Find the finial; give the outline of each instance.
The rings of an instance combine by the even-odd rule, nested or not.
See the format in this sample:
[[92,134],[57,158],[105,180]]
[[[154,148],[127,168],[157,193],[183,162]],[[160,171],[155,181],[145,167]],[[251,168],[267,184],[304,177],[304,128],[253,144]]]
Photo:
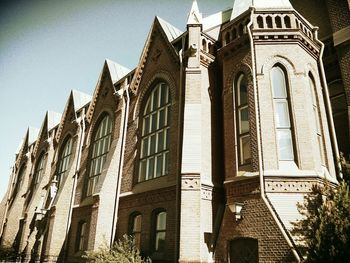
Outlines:
[[192,5],[191,10],[188,16],[187,25],[198,25],[202,24],[202,16],[200,12],[199,11],[198,5],[196,0],[193,0],[193,1]]

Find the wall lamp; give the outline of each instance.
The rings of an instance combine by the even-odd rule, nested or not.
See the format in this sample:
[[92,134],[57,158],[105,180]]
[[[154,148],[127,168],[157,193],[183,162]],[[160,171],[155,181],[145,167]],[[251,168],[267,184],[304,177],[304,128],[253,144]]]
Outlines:
[[242,209],[244,204],[242,203],[235,202],[233,203],[228,205],[229,208],[232,213],[234,214],[236,221],[241,220],[243,218],[241,212]]

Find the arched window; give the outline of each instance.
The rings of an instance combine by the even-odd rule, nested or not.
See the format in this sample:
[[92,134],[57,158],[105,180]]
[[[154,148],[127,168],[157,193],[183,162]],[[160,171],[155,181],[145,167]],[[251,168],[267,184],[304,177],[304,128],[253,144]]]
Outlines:
[[42,177],[44,172],[45,156],[45,152],[42,152],[39,157],[35,167],[35,170],[33,179],[34,184],[34,188],[36,188]]
[[108,153],[110,148],[112,136],[112,121],[110,116],[107,113],[101,120],[96,130],[95,131],[91,149],[92,149],[90,167],[88,184],[87,193],[87,197],[93,193],[98,182],[99,177],[102,172],[106,159]]
[[237,124],[238,132],[237,130],[238,135],[238,139],[239,165],[247,164],[251,162],[250,139],[249,129],[250,130],[249,123],[249,119],[248,96],[248,84],[246,75],[240,74],[237,80],[236,89],[236,96],[237,114],[238,126]]
[[313,107],[313,111],[316,127],[316,132],[319,148],[320,153],[321,161],[324,166],[325,163],[325,159],[323,145],[322,134],[321,130],[322,131],[320,123],[320,115],[316,93],[316,89],[315,82],[313,77],[310,72],[309,75],[309,85],[311,90]]
[[257,19],[258,28],[263,28],[264,26],[263,21],[263,17],[262,16],[258,16]]
[[86,221],[82,221],[84,220],[80,221],[79,222],[77,228],[76,237],[75,250],[76,252],[80,251],[84,251],[85,249],[85,245],[87,238],[87,225]]
[[202,39],[202,50],[206,52],[207,52],[207,43],[205,39]]
[[70,137],[68,137],[65,141],[62,149],[59,156],[58,165],[57,175],[58,187],[59,187],[61,182],[63,181],[69,166],[71,154],[72,154],[72,138]]
[[282,21],[280,16],[276,16],[275,19],[276,27],[278,28],[282,28]]
[[291,20],[289,16],[285,16],[284,19],[285,27],[287,28],[291,28]]
[[131,214],[129,222],[129,235],[133,236],[135,245],[140,251],[141,239],[141,233],[142,219],[142,215],[139,213],[135,213]]
[[142,118],[141,146],[140,155],[140,159],[138,179],[139,182],[162,176],[168,174],[169,143],[169,119],[170,97],[168,84],[163,83],[159,83],[152,91],[146,102]]
[[153,232],[154,240],[154,251],[159,252],[163,252],[165,249],[166,228],[167,213],[164,211],[158,210],[158,211],[154,213],[154,234]]
[[280,66],[274,66],[271,71],[271,77],[273,96],[274,107],[275,117],[275,125],[277,140],[278,151],[279,161],[293,161],[294,159],[292,132],[290,116],[289,107],[289,101],[286,82],[286,77],[284,72]]
[[17,195],[17,194],[22,183],[22,180],[24,175],[25,169],[25,165],[22,165],[21,168],[20,168],[16,178],[12,193],[12,201],[14,200]]

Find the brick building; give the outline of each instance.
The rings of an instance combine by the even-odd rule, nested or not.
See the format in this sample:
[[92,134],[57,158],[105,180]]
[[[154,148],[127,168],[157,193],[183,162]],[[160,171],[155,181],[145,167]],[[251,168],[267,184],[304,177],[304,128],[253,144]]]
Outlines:
[[18,253],[18,260],[25,262],[85,262],[81,257],[84,251],[96,249],[104,242],[111,243],[125,234],[133,235],[142,254],[151,257],[154,262],[266,262],[301,262],[303,257],[297,246],[298,240],[291,234],[292,222],[300,218],[296,205],[311,188],[312,184],[337,183],[339,149],[349,154],[350,108],[349,42],[350,36],[349,2],[331,0],[315,1],[310,10],[310,1],[267,0],[233,1],[233,8],[203,18],[195,0],[188,16],[186,30],[182,32],[159,17],[155,18],[136,69],[130,70],[109,60],[104,62],[93,96],[72,90],[62,114],[47,112],[40,130],[29,128],[17,154],[7,194],[0,206],[0,227],[1,246],[13,246]]

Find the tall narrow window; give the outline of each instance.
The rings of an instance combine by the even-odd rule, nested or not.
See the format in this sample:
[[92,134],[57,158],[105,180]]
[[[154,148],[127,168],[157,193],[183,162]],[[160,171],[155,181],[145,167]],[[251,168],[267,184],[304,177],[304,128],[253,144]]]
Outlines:
[[84,221],[80,221],[78,224],[76,240],[75,251],[84,251],[87,234],[87,223]]
[[67,139],[66,139],[59,157],[58,164],[57,176],[58,186],[59,187],[61,182],[63,181],[69,166],[71,154],[72,154],[72,138],[70,137]]
[[275,125],[277,140],[278,151],[279,161],[293,161],[294,159],[293,145],[291,123],[290,118],[288,96],[285,73],[279,66],[274,66],[271,71],[271,77],[273,96],[275,116]]
[[13,189],[12,195],[12,199],[11,203],[14,200],[17,195],[18,192],[22,182],[23,177],[25,170],[25,165],[22,165],[17,175]]
[[154,248],[156,252],[163,252],[165,249],[166,226],[166,221],[167,213],[164,211],[160,211],[162,212],[157,212],[155,215],[155,222],[154,241]]
[[36,188],[42,177],[44,172],[45,155],[44,151],[43,153],[41,153],[38,160],[36,164],[33,180],[34,186],[34,188]]
[[164,83],[160,83],[154,88],[147,101],[145,107],[142,118],[142,125],[140,159],[138,179],[139,182],[162,176],[168,174],[169,143],[169,116],[170,102],[169,87]]
[[110,115],[105,115],[100,122],[98,127],[95,133],[92,145],[91,159],[89,176],[87,192],[87,196],[91,195],[95,190],[95,188],[98,182],[99,177],[102,172],[105,161],[110,148],[111,143],[112,131],[112,121]]
[[320,153],[321,161],[323,165],[325,164],[325,160],[324,153],[323,144],[320,121],[320,114],[318,106],[318,102],[316,94],[316,88],[314,80],[312,75],[310,73],[309,75],[309,85],[311,90],[313,107],[313,111],[316,127],[316,132],[318,143]]
[[251,162],[250,139],[249,129],[250,131],[249,122],[248,96],[248,90],[247,79],[246,75],[242,74],[237,78],[236,93],[237,114],[238,126],[238,142],[239,160],[239,164],[242,165],[247,164]]
[[134,239],[134,243],[137,248],[140,249],[141,241],[141,229],[142,219],[142,215],[138,213],[135,213],[130,216],[130,225],[129,229],[130,229],[129,233]]

